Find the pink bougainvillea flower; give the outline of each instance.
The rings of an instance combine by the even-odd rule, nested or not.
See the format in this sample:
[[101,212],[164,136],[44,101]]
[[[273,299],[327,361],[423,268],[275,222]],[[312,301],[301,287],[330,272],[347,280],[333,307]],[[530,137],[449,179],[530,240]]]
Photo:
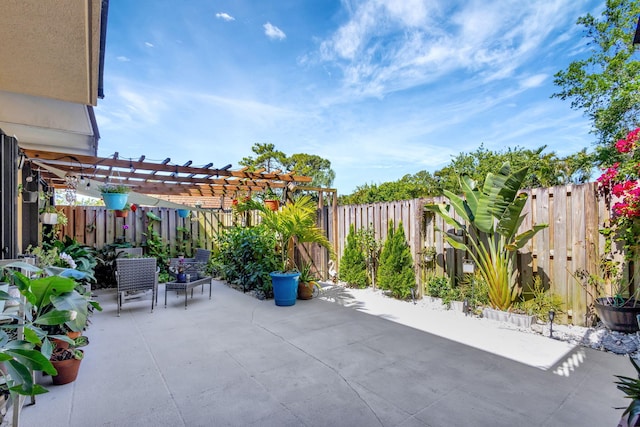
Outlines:
[[628,153],[632,151],[634,147],[634,141],[630,141],[627,139],[623,139],[618,141],[615,145],[618,152],[623,153]]
[[597,182],[602,186],[609,186],[613,182],[614,182],[617,177],[618,173],[619,163],[614,163],[611,167],[607,168],[599,178],[597,178]]

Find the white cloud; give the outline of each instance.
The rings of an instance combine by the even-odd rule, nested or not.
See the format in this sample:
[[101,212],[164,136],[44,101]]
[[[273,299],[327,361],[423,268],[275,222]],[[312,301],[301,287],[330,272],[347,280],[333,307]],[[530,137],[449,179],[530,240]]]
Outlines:
[[221,19],[228,22],[230,21],[234,21],[235,19],[235,18],[228,14],[223,12],[216,13],[216,18]]
[[558,36],[552,32],[572,26],[579,8],[570,0],[554,0],[524,3],[514,0],[488,2],[483,0],[452,1],[448,0],[408,0],[401,2],[394,0],[354,0],[350,5],[349,18],[332,34],[320,43],[318,55],[320,60],[342,71],[343,85],[352,95],[382,97],[388,93],[423,85],[457,72],[463,73],[465,77],[472,75],[476,85],[513,77],[527,61],[547,50]]
[[269,22],[263,25],[263,26],[265,30],[265,34],[271,39],[276,40],[282,40],[286,38],[286,34],[279,28],[273,25]]
[[124,56],[118,56],[116,59],[121,62],[128,62],[131,60],[128,57]]
[[520,83],[521,88],[525,89],[529,89],[541,86],[549,76],[546,74],[535,74],[537,75],[528,76],[522,79]]
[[149,42],[145,42],[145,46],[152,48],[155,46],[153,44]]

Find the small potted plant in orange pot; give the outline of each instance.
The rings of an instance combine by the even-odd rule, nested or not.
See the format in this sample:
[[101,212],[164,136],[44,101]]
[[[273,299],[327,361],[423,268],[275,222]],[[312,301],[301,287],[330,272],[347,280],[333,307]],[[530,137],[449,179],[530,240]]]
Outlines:
[[303,300],[307,300],[313,298],[315,292],[321,290],[318,280],[311,272],[312,263],[307,263],[301,268],[298,284],[298,299]]

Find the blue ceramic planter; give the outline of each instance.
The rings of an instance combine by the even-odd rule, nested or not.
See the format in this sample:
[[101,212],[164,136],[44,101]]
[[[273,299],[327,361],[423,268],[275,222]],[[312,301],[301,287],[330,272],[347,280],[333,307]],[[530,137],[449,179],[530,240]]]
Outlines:
[[179,217],[181,218],[185,218],[189,216],[190,212],[190,210],[186,209],[178,209],[177,212]]
[[275,304],[279,306],[290,306],[295,304],[297,297],[298,282],[300,274],[299,272],[291,273],[275,273],[270,273],[272,281]]
[[106,208],[110,210],[122,210],[125,206],[127,202],[128,198],[128,193],[102,193],[102,197],[104,201]]

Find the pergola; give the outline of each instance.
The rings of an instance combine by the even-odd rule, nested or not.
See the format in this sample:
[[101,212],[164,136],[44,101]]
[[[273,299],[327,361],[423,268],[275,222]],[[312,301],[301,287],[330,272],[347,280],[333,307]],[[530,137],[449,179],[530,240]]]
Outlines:
[[45,151],[23,148],[22,152],[27,160],[40,170],[41,178],[50,186],[57,189],[66,189],[71,181],[78,185],[77,192],[88,195],[95,195],[99,184],[111,183],[129,186],[132,192],[155,197],[164,200],[180,200],[184,203],[194,205],[186,201],[207,198],[219,198],[221,208],[225,197],[233,198],[260,193],[270,189],[286,192],[299,189],[335,193],[334,189],[324,189],[304,186],[312,181],[311,177],[281,171],[249,170],[245,168],[233,171],[230,164],[223,167],[213,167],[213,163],[198,166],[189,161],[181,165],[171,164],[171,159],[167,158],[160,162],[148,161],[144,155],[137,158],[122,158],[117,152],[108,157],[102,157]]

